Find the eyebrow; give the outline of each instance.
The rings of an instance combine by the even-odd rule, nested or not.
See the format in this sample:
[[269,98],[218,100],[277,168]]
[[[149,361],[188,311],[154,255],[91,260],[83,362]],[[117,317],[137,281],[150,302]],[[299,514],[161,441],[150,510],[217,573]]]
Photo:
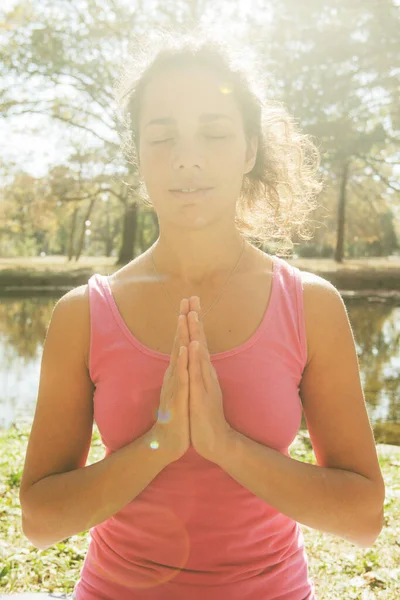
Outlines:
[[[228,119],[234,122],[234,119],[227,115],[222,113],[203,113],[200,117],[200,122],[209,122],[221,119]],[[176,123],[176,119],[170,118],[157,118],[159,119],[154,119],[147,123],[145,127],[154,124],[172,124]]]

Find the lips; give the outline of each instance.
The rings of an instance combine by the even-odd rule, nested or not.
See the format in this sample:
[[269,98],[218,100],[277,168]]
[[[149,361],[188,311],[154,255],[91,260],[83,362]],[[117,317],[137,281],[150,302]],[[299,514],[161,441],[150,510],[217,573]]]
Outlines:
[[198,201],[207,197],[209,192],[213,190],[213,188],[204,188],[194,192],[183,192],[179,190],[171,190],[171,194],[176,198],[182,201],[186,204]]
[[210,187],[191,185],[187,185],[179,188],[175,188],[170,190],[171,191],[180,191],[183,189],[194,189],[197,191],[211,189]]

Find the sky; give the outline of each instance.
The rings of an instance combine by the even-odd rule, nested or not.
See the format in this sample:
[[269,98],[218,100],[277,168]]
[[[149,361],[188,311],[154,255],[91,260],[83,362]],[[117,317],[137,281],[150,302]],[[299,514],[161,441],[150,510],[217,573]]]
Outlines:
[[[57,124],[45,117],[38,115],[23,115],[13,119],[5,119],[0,117],[0,151],[5,160],[15,162],[24,170],[36,177],[43,177],[52,166],[58,164],[67,157],[71,149],[65,134],[65,129],[60,128]],[[1,10],[7,12],[15,6],[18,0],[1,0]],[[38,128],[41,133],[31,133],[32,128]]]
[[[61,123],[41,115],[27,114],[9,119],[0,118],[0,151],[5,160],[17,163],[19,167],[36,177],[44,177],[52,166],[62,163],[73,150],[72,142],[75,144],[84,139],[84,135],[77,127],[69,130]],[[260,4],[262,1],[264,9],[263,13],[265,16],[265,5],[267,0],[239,0],[227,6],[235,6],[238,14],[241,10],[260,10]],[[1,10],[8,10],[16,4],[17,0],[1,0]],[[226,26],[223,19],[218,23],[213,22],[213,28],[223,35],[222,23]],[[240,32],[240,19],[236,19],[236,30],[229,29],[230,35]],[[41,0],[29,0],[33,3]],[[127,0],[117,0],[122,3]]]
[[[43,177],[53,165],[62,163],[73,150],[71,142],[77,143],[82,139],[82,135],[78,128],[68,131],[61,123],[40,115],[29,114],[18,117],[5,119],[0,117],[0,151],[5,160],[17,163],[22,169],[36,177]],[[242,23],[244,14],[253,10],[260,10],[260,4],[263,4],[265,19],[265,6],[268,0],[238,0],[226,4],[227,14],[221,15],[219,23],[206,18],[205,21],[210,23],[209,28],[218,32],[222,37],[226,36],[226,18],[232,17],[233,21],[229,28],[229,35],[240,34],[243,29]],[[1,0],[1,11],[7,11],[17,4],[17,0]],[[121,4],[131,0],[117,0]],[[41,0],[29,0],[34,4]],[[32,129],[40,130],[33,133]]]
[[[59,164],[68,157],[71,148],[66,139],[55,123],[48,123],[49,119],[42,118],[38,115],[31,115],[29,119],[26,115],[7,122],[0,119],[0,149],[5,160],[15,162],[25,171],[36,177],[43,177],[51,167]],[[43,134],[33,134],[28,131],[34,122],[37,127],[42,127]]]

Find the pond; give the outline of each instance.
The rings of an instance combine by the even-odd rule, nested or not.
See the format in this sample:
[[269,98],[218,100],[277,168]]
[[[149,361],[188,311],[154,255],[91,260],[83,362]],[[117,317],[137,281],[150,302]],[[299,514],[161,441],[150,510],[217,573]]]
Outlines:
[[[374,433],[376,442],[400,445],[400,294],[392,294],[352,292],[346,290],[341,293],[347,309],[354,334],[367,410]],[[36,404],[44,339],[54,306],[59,297],[65,293],[69,288],[37,293],[31,290],[0,297],[0,428],[6,429],[16,422],[32,422]],[[301,428],[306,429],[304,414]]]

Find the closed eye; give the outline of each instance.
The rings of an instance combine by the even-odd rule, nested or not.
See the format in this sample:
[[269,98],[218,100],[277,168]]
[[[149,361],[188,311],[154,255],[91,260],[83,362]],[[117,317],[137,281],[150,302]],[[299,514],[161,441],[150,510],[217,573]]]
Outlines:
[[[226,139],[230,136],[214,136],[208,135],[204,136],[211,139]],[[165,138],[167,139],[154,141],[153,140],[152,144],[159,144],[164,143],[173,139],[174,138]]]
[[163,143],[170,140],[171,139],[173,138],[168,138],[164,140],[153,141],[152,144],[158,144]]

